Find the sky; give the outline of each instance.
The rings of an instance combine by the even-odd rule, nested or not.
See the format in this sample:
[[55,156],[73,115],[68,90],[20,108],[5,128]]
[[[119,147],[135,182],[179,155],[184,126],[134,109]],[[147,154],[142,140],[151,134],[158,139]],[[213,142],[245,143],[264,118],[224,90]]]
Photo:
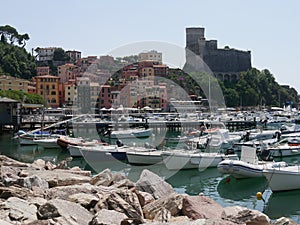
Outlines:
[[[68,50],[80,50],[83,56],[94,55],[98,56],[109,54],[127,45],[129,53],[133,43],[155,42],[166,43],[185,49],[185,27],[205,27],[206,40],[217,39],[219,48],[226,46],[243,50],[251,50],[252,66],[260,70],[269,69],[278,83],[293,86],[300,94],[300,50],[299,46],[300,36],[299,24],[300,20],[300,1],[296,0],[281,1],[277,0],[253,0],[249,1],[233,0],[204,1],[200,0],[154,0],[148,1],[134,0],[122,1],[112,0],[108,1],[94,0],[64,0],[38,1],[32,0],[12,2],[1,0],[0,26],[8,24],[14,27],[21,33],[28,33],[30,37],[26,47],[30,52],[31,48],[56,46]],[[151,50],[145,45],[143,50]]]

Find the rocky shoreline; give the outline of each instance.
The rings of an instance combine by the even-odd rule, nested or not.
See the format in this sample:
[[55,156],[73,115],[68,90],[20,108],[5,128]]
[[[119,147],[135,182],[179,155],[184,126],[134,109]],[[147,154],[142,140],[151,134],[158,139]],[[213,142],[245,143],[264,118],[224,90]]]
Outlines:
[[255,225],[293,225],[298,223],[283,217],[271,222],[268,216],[258,211],[238,206],[224,208],[207,196],[191,196],[176,193],[170,185],[155,174],[148,170],[142,172],[138,181],[134,183],[122,174],[114,173],[107,169],[92,177],[91,172],[82,170],[78,167],[68,168],[68,159],[57,165],[39,159],[31,164],[19,162],[0,154],[0,225],[15,224],[46,225],[50,224],[69,225],[111,225],[115,224],[128,225],[139,224],[154,225],[163,224],[232,225],[238,224]]

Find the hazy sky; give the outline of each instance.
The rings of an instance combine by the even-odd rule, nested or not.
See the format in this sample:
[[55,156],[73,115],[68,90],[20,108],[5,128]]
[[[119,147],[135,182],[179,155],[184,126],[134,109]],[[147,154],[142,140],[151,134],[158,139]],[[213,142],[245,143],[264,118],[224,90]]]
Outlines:
[[217,39],[219,48],[222,48],[227,45],[231,47],[243,50],[251,50],[253,67],[260,69],[269,69],[280,84],[288,84],[300,91],[300,50],[299,46],[300,36],[299,22],[300,18],[300,1],[296,0],[281,1],[277,0],[264,1],[260,0],[243,1],[239,0],[202,1],[198,0],[192,1],[187,0],[183,1],[159,0],[143,1],[139,0],[117,1],[113,0],[107,1],[96,0],[76,1],[66,0],[36,1],[32,0],[11,2],[1,0],[0,26],[8,24],[16,28],[21,33],[27,33],[31,36],[26,48],[57,46],[66,50],[73,49],[81,51],[83,56],[92,55],[100,56],[109,53],[115,48],[137,42],[150,41],[167,42],[183,48],[185,47],[185,28],[192,26],[201,26],[206,28],[206,39]]

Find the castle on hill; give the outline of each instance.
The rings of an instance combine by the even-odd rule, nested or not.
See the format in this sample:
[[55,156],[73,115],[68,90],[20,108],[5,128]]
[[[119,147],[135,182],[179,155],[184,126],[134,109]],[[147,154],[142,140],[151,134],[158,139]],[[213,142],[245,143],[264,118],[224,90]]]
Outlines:
[[206,40],[204,34],[206,28],[196,27],[186,28],[186,58],[185,71],[190,72],[195,71],[212,72],[214,76],[221,80],[225,81],[227,80],[231,81],[238,80],[241,72],[251,69],[251,52],[234,49],[227,47],[219,49],[217,45],[217,40]]

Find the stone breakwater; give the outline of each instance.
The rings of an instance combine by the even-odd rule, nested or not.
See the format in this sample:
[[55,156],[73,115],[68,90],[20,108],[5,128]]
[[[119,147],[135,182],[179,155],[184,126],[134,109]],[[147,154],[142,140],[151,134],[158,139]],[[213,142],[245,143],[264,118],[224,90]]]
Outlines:
[[177,194],[170,185],[155,174],[148,170],[142,172],[138,181],[134,183],[122,174],[114,173],[107,169],[92,177],[91,172],[82,170],[78,167],[68,168],[66,160],[57,165],[39,159],[31,164],[19,162],[0,154],[0,224],[28,224],[47,225],[51,224],[68,225],[111,225],[115,224],[128,225],[145,224],[149,225],[164,224],[190,224],[232,225],[237,224],[256,225],[291,225],[296,223],[287,218],[280,218],[275,221],[271,221],[268,216],[259,211],[237,206],[224,208],[207,196],[190,196],[183,194]]

